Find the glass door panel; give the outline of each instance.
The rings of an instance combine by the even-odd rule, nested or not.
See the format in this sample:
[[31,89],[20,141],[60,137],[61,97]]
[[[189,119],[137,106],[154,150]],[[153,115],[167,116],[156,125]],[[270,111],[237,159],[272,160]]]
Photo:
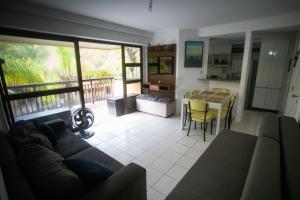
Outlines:
[[114,99],[123,98],[124,93],[123,84],[122,57],[121,45],[107,44],[102,43],[86,42],[79,42],[80,56],[81,67],[82,71],[83,83],[83,87],[85,102],[86,107],[90,108],[94,112],[95,116],[95,123],[100,123],[108,120],[111,116],[108,108],[107,99]]
[[134,111],[135,106],[132,103],[136,101],[131,100],[134,99],[136,95],[141,94],[142,88],[142,48],[138,46],[128,46],[124,45],[126,46],[122,46],[122,53],[124,57],[123,60],[123,71],[124,87],[125,91],[124,92],[125,112],[130,112]]
[[79,85],[78,81],[74,42],[69,42],[35,38],[0,35],[0,54],[5,63],[2,65],[1,78],[6,104],[6,109],[10,110],[9,117],[11,122],[26,119],[31,119],[56,113],[66,110],[72,110],[80,105]]

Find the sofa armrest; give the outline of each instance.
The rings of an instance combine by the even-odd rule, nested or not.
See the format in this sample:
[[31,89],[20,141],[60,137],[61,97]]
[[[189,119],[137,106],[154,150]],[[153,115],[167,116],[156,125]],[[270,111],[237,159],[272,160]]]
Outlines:
[[136,200],[147,200],[146,177],[146,170],[138,165],[133,163],[131,163],[126,166],[113,174],[113,175],[104,181],[90,189],[84,196],[82,199],[85,200],[106,200],[110,199],[117,200],[125,199]]
[[66,125],[64,120],[60,119],[56,119],[54,120],[53,120],[45,122],[45,124],[46,124],[52,128],[55,132],[56,133],[64,132],[66,129]]

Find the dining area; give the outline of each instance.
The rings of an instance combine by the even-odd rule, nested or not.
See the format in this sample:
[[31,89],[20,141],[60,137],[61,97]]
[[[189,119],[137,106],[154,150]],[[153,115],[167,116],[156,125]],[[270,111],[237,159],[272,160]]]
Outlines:
[[237,94],[231,92],[225,88],[212,88],[211,90],[207,90],[201,91],[199,90],[185,91],[183,97],[181,101],[181,125],[180,123],[181,130],[187,130],[187,136],[189,136],[192,125],[195,130],[199,128],[200,134],[203,134],[203,140],[205,141],[208,130],[210,130],[209,134],[213,134],[214,129],[216,136],[223,128],[230,129],[232,122],[234,116],[233,111],[236,101]]

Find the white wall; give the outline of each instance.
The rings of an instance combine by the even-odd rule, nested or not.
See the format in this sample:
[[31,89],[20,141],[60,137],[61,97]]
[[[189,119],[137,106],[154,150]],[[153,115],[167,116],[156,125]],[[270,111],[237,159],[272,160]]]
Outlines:
[[153,33],[133,28],[107,22],[91,18],[73,14],[38,6],[20,2],[0,2],[0,27],[4,27],[48,33],[86,38],[106,40],[138,44],[149,44]]

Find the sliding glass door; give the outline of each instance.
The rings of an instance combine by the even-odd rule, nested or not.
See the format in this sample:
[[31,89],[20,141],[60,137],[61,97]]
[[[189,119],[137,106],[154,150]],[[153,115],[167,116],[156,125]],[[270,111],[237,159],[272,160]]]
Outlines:
[[24,37],[17,37],[0,35],[0,53],[1,57],[6,63],[2,65],[2,74],[1,81],[3,94],[5,94],[5,98],[9,105],[10,119],[12,122],[17,120],[34,118],[42,115],[74,108],[80,106],[79,90],[80,91],[78,81],[74,43],[63,41],[39,39]]
[[[124,109],[125,113],[134,109],[135,104],[131,97],[141,93],[142,87],[142,50],[141,46],[118,43],[113,43],[84,39],[21,31],[0,28],[0,56],[6,63],[1,64],[0,75],[0,92],[5,111],[9,124],[22,119],[29,119],[51,114],[65,110],[74,110],[82,106],[92,107],[99,102],[106,106],[106,102],[107,98],[121,98],[124,103]],[[99,114],[98,110],[93,111]]]

